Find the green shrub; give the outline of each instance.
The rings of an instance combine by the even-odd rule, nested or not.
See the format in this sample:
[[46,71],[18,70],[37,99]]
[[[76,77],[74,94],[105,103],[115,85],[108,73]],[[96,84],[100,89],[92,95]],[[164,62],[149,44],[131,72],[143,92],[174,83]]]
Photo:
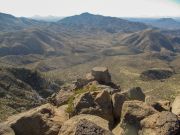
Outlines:
[[68,99],[68,106],[65,111],[70,114],[74,111],[73,103],[74,99],[74,95],[72,96]]
[[99,90],[96,85],[91,85],[87,86],[83,88],[75,90],[74,96],[73,94],[68,100],[68,106],[65,111],[70,114],[74,111],[73,100],[74,102],[74,97],[77,95],[87,92],[98,91]]

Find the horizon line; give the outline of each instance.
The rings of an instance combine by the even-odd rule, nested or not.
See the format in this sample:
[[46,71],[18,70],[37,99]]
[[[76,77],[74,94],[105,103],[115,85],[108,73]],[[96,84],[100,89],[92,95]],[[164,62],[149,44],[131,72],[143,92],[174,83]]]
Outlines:
[[0,13],[5,14],[11,15],[15,17],[19,17],[32,18],[37,16],[42,17],[64,17],[62,18],[78,15],[80,15],[84,13],[88,13],[94,15],[99,15],[109,17],[125,18],[180,18],[180,16],[150,16],[146,15],[142,16],[113,16],[101,14],[96,13],[84,12],[77,14],[73,14],[65,16],[58,15],[60,16],[50,14],[44,15],[35,14],[30,16],[21,16],[13,14],[14,13],[2,12],[0,10]]

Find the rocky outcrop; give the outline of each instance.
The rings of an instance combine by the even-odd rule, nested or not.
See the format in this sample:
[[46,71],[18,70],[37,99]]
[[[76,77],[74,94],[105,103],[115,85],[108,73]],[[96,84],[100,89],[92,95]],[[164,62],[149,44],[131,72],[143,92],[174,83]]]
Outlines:
[[83,114],[76,116],[75,116],[70,119],[63,124],[59,132],[59,135],[85,135],[83,134],[90,135],[113,135],[113,133],[109,131],[108,122],[100,117],[92,115],[88,115]]
[[146,96],[145,95],[140,87],[137,87],[121,92],[119,88],[115,88],[116,85],[108,85],[112,84],[106,68],[96,68],[92,70],[100,77],[94,77],[97,75],[91,74],[94,79],[88,81],[83,79],[78,81],[72,85],[64,87],[57,93],[51,96],[48,100],[53,104],[46,104],[23,113],[11,117],[5,122],[0,125],[0,135],[47,135],[117,135],[178,135],[179,133],[180,127],[178,118],[179,114],[179,97],[176,98],[172,106],[173,113],[169,112],[171,111],[170,101],[166,100],[156,100],[153,96],[153,98]]
[[180,96],[177,96],[172,104],[172,112],[178,116],[179,118],[180,116]]
[[180,134],[180,130],[179,123],[178,119],[176,115],[172,113],[167,111],[162,111],[164,112],[159,112],[149,116],[141,121],[141,125],[142,131],[140,131],[140,135],[176,135]]
[[57,135],[61,126],[65,120],[66,121],[68,118],[66,114],[65,116],[63,112],[62,114],[62,110],[58,109],[53,106],[49,104],[46,104],[41,106],[26,112],[20,114],[15,116],[10,117],[4,124],[10,127],[14,130],[15,134],[20,135]]
[[145,103],[141,101],[137,101],[133,100],[135,101],[125,101],[122,108],[121,121],[121,126],[125,131],[125,133],[134,135],[134,133],[138,133],[138,131],[140,128],[140,121],[146,117],[153,114],[157,112],[153,107],[149,106]]

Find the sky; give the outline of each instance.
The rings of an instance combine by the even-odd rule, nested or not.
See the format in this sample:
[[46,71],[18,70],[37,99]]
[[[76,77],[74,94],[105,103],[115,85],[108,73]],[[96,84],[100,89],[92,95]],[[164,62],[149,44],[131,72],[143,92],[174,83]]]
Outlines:
[[95,14],[99,14],[108,16],[123,17],[176,17],[180,16],[180,0],[0,0],[0,12],[11,14],[20,17],[20,16],[29,17],[36,15],[45,16],[51,15],[54,16],[69,16],[77,14],[80,14],[84,12],[89,12]]

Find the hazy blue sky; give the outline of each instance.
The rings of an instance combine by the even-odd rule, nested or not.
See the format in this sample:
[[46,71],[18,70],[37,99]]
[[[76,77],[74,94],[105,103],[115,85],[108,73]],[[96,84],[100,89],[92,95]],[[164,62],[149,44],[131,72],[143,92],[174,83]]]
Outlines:
[[121,17],[159,17],[176,16],[180,16],[180,0],[0,0],[0,12],[9,13],[18,16],[32,16],[37,15],[46,16],[50,15],[59,16],[68,16],[70,15],[79,14],[83,12],[88,12],[96,14],[100,14],[105,15]]

